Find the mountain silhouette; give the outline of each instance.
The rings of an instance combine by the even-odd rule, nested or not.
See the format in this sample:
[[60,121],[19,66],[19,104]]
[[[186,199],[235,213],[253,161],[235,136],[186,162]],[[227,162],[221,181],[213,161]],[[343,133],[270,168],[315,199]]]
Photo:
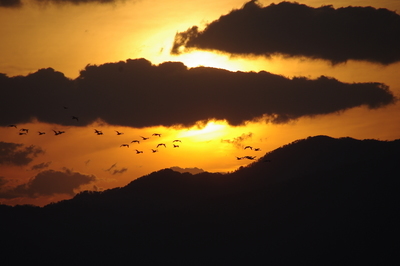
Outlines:
[[293,142],[268,153],[259,159],[228,174],[203,172],[196,174],[180,173],[167,168],[136,179],[124,187],[99,192],[87,191],[79,193],[72,199],[39,207],[27,205],[13,207],[0,204],[1,233],[5,246],[2,250],[6,265],[39,261],[52,264],[132,264],[145,265],[177,263],[184,265],[277,264],[301,264],[308,263],[328,265],[364,263],[386,264],[397,257],[398,225],[399,187],[398,165],[400,158],[400,141],[358,140],[351,138],[333,138],[326,136],[315,136]]

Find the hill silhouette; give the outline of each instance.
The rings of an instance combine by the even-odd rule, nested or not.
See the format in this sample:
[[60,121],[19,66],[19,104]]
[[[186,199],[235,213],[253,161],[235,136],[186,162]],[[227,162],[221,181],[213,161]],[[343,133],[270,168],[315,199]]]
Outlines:
[[203,172],[198,174],[180,173],[167,168],[139,178],[124,187],[98,192],[87,191],[77,194],[74,198],[42,207],[28,206],[0,206],[1,224],[1,233],[5,246],[2,250],[7,265],[37,261],[50,264],[119,264],[126,263],[142,265],[176,263],[187,265],[269,264],[307,263],[322,264],[387,263],[397,257],[398,196],[399,184],[398,165],[400,157],[400,141],[357,140],[352,138],[333,138],[326,136],[315,136],[293,142],[268,153],[258,160],[229,174]]

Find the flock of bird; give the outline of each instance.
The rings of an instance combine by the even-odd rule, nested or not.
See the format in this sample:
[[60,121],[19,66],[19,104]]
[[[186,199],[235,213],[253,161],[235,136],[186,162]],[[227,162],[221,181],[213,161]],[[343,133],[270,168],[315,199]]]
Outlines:
[[[162,147],[166,148],[168,146],[164,143],[158,143],[154,149],[151,149],[152,153],[158,152],[158,147]],[[131,143],[135,143],[139,144],[141,143],[139,142],[148,140],[150,137],[139,136],[141,137],[141,141],[139,140],[136,139],[131,141]],[[178,148],[181,146],[180,145],[176,143],[181,143],[182,141],[178,139],[176,139],[172,141],[172,147],[174,148]],[[29,129],[25,128],[20,128],[18,134],[21,135],[26,135],[29,133]],[[53,130],[55,136],[60,135],[65,133],[65,131],[55,130]],[[103,135],[103,131],[96,129],[94,129],[94,133],[97,135]],[[131,144],[125,143],[124,143],[119,146],[121,147],[125,147],[129,148]],[[161,137],[161,133],[153,133],[152,136],[157,137]],[[117,136],[118,135],[123,135],[124,133],[117,130],[115,130]],[[43,131],[38,131],[38,135],[43,135],[47,133]],[[17,125],[13,124],[11,124],[7,126],[9,127],[13,127],[17,129]],[[141,150],[135,149],[137,154],[140,154],[144,152]],[[79,122],[79,118],[75,116],[72,116],[72,118]]]
[[[141,140],[132,140],[130,144],[126,143],[121,144],[120,147],[126,147],[128,148],[134,143],[140,144],[140,141],[145,141],[149,139],[151,137],[147,137],[141,136]],[[162,147],[166,148],[168,146],[164,143],[160,143],[156,145],[156,147],[151,149],[151,152],[154,153],[158,152],[158,147]],[[250,160],[255,160],[257,156],[244,156],[240,157],[236,156],[237,160],[247,159]],[[29,133],[29,129],[25,128],[20,128],[18,132],[19,135],[26,135]],[[172,147],[174,148],[178,148],[181,146],[177,143],[181,143],[182,141],[178,139],[174,139],[172,143]],[[256,151],[261,151],[261,149],[259,148],[254,148],[251,146],[246,146],[245,145],[244,150],[248,149]],[[65,131],[55,130],[53,130],[55,136],[57,136],[65,133]],[[94,133],[97,135],[103,135],[103,132],[100,130],[94,129]],[[75,120],[79,123],[79,117],[75,116],[71,116],[71,119]],[[152,136],[157,137],[161,137],[161,133],[153,133]],[[144,152],[141,150],[135,149],[136,153],[136,154],[140,154]],[[116,134],[118,135],[122,135],[125,133],[115,130]],[[17,129],[17,125],[13,124],[11,124],[7,126],[9,127],[13,127]],[[46,134],[46,132],[40,131],[36,132],[40,135],[42,135]],[[68,108],[64,106],[64,109],[68,109]]]

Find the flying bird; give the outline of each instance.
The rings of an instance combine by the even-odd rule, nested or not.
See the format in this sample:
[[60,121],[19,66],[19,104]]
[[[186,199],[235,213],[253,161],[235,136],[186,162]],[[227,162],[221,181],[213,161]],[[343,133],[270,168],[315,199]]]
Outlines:
[[139,154],[144,152],[142,151],[140,151],[136,149],[136,153]]
[[261,149],[259,148],[255,148],[254,151],[261,151]]
[[8,127],[13,127],[17,128],[17,126],[13,124],[9,124],[11,125],[8,125]]
[[119,146],[122,147],[128,147],[129,149],[129,145],[127,144],[123,144]]
[[177,139],[175,140],[172,141],[174,142],[181,142],[181,140]]
[[20,131],[24,131],[24,132],[28,133],[29,129],[23,128],[21,128]]
[[125,134],[122,132],[120,132],[116,130],[116,134],[119,135]]
[[136,143],[140,144],[140,141],[138,140],[134,140],[130,143],[138,142]]
[[79,121],[79,118],[75,116],[72,116],[72,119],[76,119],[74,120]]
[[99,135],[103,135],[103,132],[99,130],[95,129],[93,130],[95,130],[95,134]]
[[64,131],[59,131],[53,130],[53,132],[54,132],[56,136],[62,134],[66,132]]
[[236,155],[237,160],[242,160],[244,158],[242,157],[237,157]]
[[159,151],[156,149],[151,149],[153,153],[154,153]]
[[145,140],[149,139],[149,137],[145,137],[141,136],[142,139]]
[[38,131],[38,134],[41,135],[45,134],[45,132]]
[[247,149],[248,148],[252,150],[252,147],[251,146],[247,146],[243,149]]
[[157,149],[159,146],[163,146],[166,147],[166,144],[164,143],[160,143],[157,145]]
[[179,146],[180,145],[173,144],[173,146],[174,148],[178,148]]
[[243,157],[250,160],[253,160],[257,157],[255,156],[245,156]]
[[161,134],[157,133],[153,133],[155,134],[152,134],[152,136],[156,136],[161,137]]
[[19,135],[26,135],[28,133],[24,132],[19,132]]

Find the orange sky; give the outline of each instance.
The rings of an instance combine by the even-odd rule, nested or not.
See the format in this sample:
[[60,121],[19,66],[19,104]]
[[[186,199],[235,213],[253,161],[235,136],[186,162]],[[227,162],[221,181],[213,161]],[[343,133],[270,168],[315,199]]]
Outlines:
[[[370,82],[380,82],[389,86],[390,90],[396,97],[400,97],[399,62],[385,66],[372,63],[351,61],[333,66],[327,61],[291,58],[252,56],[243,57],[200,51],[179,55],[171,55],[170,51],[176,34],[196,25],[204,27],[208,23],[233,10],[241,8],[246,1],[229,0],[219,1],[132,1],[126,0],[108,4],[55,5],[39,5],[33,1],[23,1],[22,7],[14,8],[0,7],[0,72],[10,77],[19,75],[25,76],[48,66],[74,80],[85,66],[119,62],[129,59],[144,58],[155,65],[168,61],[181,61],[188,67],[206,66],[236,71],[266,71],[290,78],[300,76],[315,79],[322,75],[332,77],[345,83]],[[189,128],[160,126],[139,128],[106,124],[99,121],[86,126],[61,125],[38,122],[33,116],[32,121],[18,124],[18,129],[5,126],[0,127],[0,142],[24,144],[20,147],[38,146],[42,151],[34,156],[30,154],[32,160],[28,164],[18,165],[0,162],[0,191],[6,191],[27,183],[38,178],[39,173],[51,170],[63,173],[78,173],[89,176],[95,176],[95,180],[74,188],[74,192],[86,189],[106,189],[125,185],[134,179],[160,169],[175,166],[186,168],[196,167],[211,172],[227,172],[252,162],[248,160],[236,160],[236,156],[252,155],[259,157],[272,150],[295,140],[315,135],[328,135],[334,137],[351,137],[359,139],[371,138],[383,140],[400,139],[400,104],[392,104],[378,109],[369,109],[363,106],[331,114],[300,118],[283,124],[274,124],[262,122],[251,122],[238,126],[229,126],[226,121],[213,121],[206,126]],[[363,1],[353,0],[333,1],[305,0],[297,2],[314,7],[331,4],[335,7],[362,5],[400,10],[400,3],[396,1]],[[59,194],[49,192],[26,197],[1,198],[0,202],[7,204],[32,204],[43,205],[53,201],[70,198],[72,194]],[[243,150],[246,145],[260,148],[260,151]],[[160,143],[165,143],[167,147],[158,147],[158,153],[150,152]],[[19,135],[21,128],[29,128],[29,134]],[[177,148],[172,147],[174,139],[182,140]],[[53,130],[62,130],[67,133],[55,136]],[[263,6],[268,6],[273,1],[258,1]],[[103,131],[103,135],[96,135],[94,129]],[[142,142],[140,136],[146,136],[151,138]],[[143,154],[136,154],[135,149],[143,150]],[[46,135],[38,135],[37,131],[45,131]],[[136,139],[141,140],[140,144],[131,142]],[[151,135],[160,132],[161,137]],[[116,131],[125,133],[117,136]],[[129,144],[129,148],[120,145]]]

